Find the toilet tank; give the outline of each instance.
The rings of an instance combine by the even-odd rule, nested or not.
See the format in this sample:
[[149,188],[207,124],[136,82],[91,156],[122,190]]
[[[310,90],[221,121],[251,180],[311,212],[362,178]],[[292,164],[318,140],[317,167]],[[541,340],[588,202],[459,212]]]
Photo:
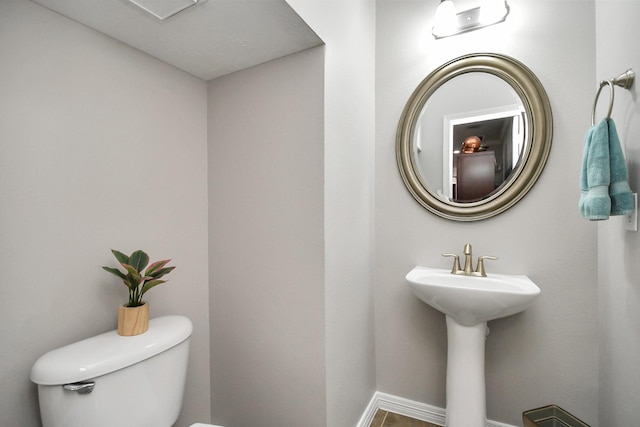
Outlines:
[[83,340],[49,352],[36,361],[31,372],[31,380],[37,385],[43,427],[171,427],[177,419],[181,409],[188,362],[189,340],[193,328],[190,320],[182,316],[165,316],[149,320],[149,331],[137,336],[123,337],[112,331]]

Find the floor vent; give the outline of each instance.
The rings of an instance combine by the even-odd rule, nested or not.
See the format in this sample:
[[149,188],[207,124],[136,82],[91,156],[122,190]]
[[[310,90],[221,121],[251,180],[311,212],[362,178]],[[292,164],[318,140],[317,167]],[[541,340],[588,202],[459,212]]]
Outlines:
[[544,407],[530,410],[523,413],[523,417],[524,427],[588,427],[590,426],[556,405],[549,405]]

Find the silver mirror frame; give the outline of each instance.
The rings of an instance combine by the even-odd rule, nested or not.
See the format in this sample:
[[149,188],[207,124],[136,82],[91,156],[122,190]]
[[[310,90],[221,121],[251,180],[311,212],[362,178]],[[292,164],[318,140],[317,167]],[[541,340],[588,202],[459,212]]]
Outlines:
[[[424,208],[443,218],[459,221],[474,221],[489,218],[504,212],[524,197],[538,179],[546,163],[551,149],[553,129],[553,122],[550,102],[542,84],[531,70],[519,61],[505,55],[490,53],[477,53],[462,56],[443,64],[428,75],[419,85],[408,100],[400,119],[396,140],[396,154],[399,170],[406,187],[412,195]],[[522,100],[527,118],[527,131],[525,149],[520,161],[520,166],[516,168],[508,179],[496,193],[481,201],[470,203],[447,202],[428,189],[420,176],[412,146],[418,118],[429,98],[438,88],[455,77],[472,72],[483,72],[497,76],[510,85]]]

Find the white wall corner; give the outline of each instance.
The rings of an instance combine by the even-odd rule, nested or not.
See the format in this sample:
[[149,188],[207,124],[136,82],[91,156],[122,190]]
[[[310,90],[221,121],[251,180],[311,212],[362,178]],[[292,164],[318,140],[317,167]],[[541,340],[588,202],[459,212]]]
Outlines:
[[[446,421],[446,410],[438,407],[392,395],[376,391],[373,396],[356,427],[369,427],[376,413],[379,409],[438,425],[439,426],[444,426]],[[489,420],[487,420],[487,427],[517,427],[512,425]]]

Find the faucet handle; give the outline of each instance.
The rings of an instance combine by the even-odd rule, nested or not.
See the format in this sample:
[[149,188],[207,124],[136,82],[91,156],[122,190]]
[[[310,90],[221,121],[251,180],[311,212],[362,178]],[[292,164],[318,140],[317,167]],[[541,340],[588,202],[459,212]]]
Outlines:
[[453,266],[451,272],[451,274],[458,274],[460,270],[461,270],[459,261],[459,257],[457,254],[449,253],[442,253],[444,254],[440,254],[444,257],[453,257],[454,259]]
[[484,261],[485,259],[492,260],[497,260],[498,258],[499,257],[491,256],[480,256],[479,258],[478,256],[477,266],[475,272],[478,275],[482,277],[486,277],[486,273],[484,265]]

